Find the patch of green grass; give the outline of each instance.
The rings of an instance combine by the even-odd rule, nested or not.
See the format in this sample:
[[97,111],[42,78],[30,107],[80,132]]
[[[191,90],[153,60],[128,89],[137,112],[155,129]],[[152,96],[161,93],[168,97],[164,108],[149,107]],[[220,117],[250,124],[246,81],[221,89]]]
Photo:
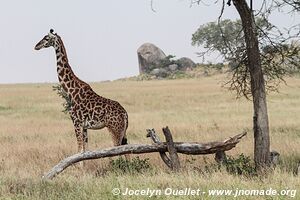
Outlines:
[[0,116],[3,115],[1,116],[6,116],[11,114],[13,109],[11,108],[13,107],[8,106],[4,106],[0,105]]
[[140,159],[139,157],[135,157],[132,159],[124,159],[123,157],[119,157],[119,158],[110,161],[110,167],[111,171],[118,174],[120,173],[139,174],[143,173],[144,172],[149,171],[153,168],[151,166],[148,158],[144,159]]
[[10,110],[12,108],[10,107],[0,105],[0,112],[3,111]]

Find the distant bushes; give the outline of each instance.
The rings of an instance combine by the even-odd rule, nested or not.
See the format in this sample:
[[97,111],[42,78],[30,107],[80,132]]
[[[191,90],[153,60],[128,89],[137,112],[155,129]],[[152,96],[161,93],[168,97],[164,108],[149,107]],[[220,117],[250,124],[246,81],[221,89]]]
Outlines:
[[[209,63],[207,64],[197,64],[194,68],[190,68],[183,70],[182,71],[180,67],[176,68],[177,64],[172,64],[167,66],[169,67],[156,68],[151,71],[151,73],[146,73],[139,75],[135,77],[128,78],[125,80],[134,80],[138,81],[149,80],[155,80],[166,79],[164,80],[173,79],[183,79],[196,78],[209,76],[223,73],[228,70],[228,66],[222,63],[212,64],[213,63]],[[171,67],[169,66],[173,67],[173,71],[167,68]],[[162,62],[170,64],[166,61]]]

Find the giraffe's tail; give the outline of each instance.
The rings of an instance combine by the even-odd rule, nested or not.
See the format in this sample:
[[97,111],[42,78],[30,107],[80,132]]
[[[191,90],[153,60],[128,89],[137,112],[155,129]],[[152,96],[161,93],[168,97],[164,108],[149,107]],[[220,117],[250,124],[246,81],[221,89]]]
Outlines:
[[128,144],[127,139],[128,138],[124,137],[122,139],[121,145],[127,145]]

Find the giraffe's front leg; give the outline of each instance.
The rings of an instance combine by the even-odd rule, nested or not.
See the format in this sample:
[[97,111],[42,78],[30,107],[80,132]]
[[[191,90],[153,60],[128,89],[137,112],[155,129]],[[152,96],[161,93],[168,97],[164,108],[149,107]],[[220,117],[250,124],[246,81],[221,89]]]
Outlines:
[[84,127],[82,131],[83,137],[83,151],[86,151],[88,148],[88,135],[86,127],[85,129]]
[[[78,147],[78,153],[84,153],[86,149],[86,143],[84,142],[87,142],[87,133],[86,129],[84,129],[80,126],[75,126],[75,131]],[[79,163],[80,168],[81,168],[82,170],[85,165],[84,161],[83,161]]]
[[81,153],[85,151],[83,136],[83,132],[81,127],[79,126],[75,126],[75,133],[77,141],[78,149],[79,154],[81,151]]

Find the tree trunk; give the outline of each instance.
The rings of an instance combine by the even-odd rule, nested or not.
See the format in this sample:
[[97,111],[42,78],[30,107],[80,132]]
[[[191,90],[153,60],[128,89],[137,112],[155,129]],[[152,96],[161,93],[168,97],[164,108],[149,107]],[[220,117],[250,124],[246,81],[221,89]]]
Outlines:
[[247,64],[250,72],[251,80],[251,89],[253,100],[254,114],[253,118],[254,140],[254,158],[257,169],[260,170],[264,168],[269,166],[270,161],[269,156],[270,147],[269,130],[269,126],[267,108],[265,86],[261,63],[259,47],[255,21],[252,11],[247,4],[246,0],[233,0],[233,3],[237,10],[241,18],[247,51],[248,62]]

